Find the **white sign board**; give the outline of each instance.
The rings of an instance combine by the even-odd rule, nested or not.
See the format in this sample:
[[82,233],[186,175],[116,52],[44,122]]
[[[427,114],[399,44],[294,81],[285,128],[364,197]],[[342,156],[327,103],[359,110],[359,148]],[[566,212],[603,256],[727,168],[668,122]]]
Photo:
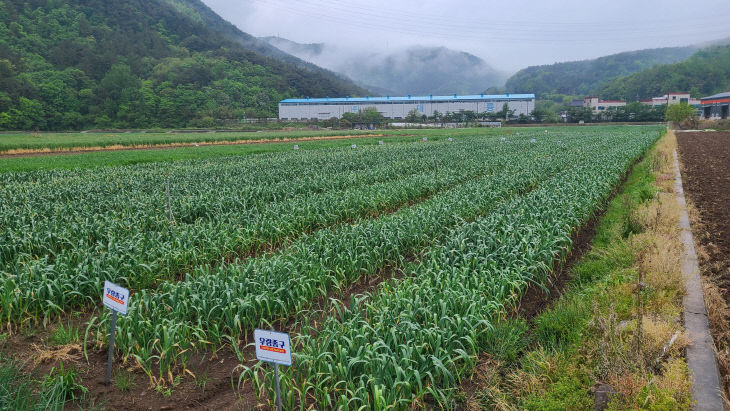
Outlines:
[[126,316],[129,303],[129,290],[113,283],[108,281],[105,281],[103,292],[103,304],[113,310]]
[[257,359],[267,362],[277,364],[288,366],[292,366],[292,360],[289,334],[285,333],[259,329],[254,329],[254,340]]

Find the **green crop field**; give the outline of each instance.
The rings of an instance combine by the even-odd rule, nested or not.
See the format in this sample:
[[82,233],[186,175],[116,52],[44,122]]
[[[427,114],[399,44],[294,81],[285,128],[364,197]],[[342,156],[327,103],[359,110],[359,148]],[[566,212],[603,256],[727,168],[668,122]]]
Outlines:
[[[507,131],[429,131],[426,142],[419,135],[397,144],[334,147],[273,153],[80,169],[0,172],[0,323],[12,330],[60,320],[74,311],[88,313],[87,343],[105,341],[111,315],[99,309],[102,284],[107,279],[132,289],[130,314],[118,320],[117,353],[126,360],[138,362],[151,377],[183,376],[192,354],[226,348],[237,352],[252,339],[253,328],[273,326],[292,333],[295,365],[281,371],[287,409],[310,403],[321,409],[378,409],[445,404],[457,384],[474,367],[477,355],[487,350],[491,329],[513,308],[530,284],[544,286],[556,264],[569,256],[573,237],[605,204],[629,168],[664,133],[662,127],[529,128]],[[333,300],[365,277],[384,281],[342,302],[327,303],[320,322],[309,321],[316,302]],[[271,371],[257,365],[242,372],[240,378],[268,395],[273,389]]]
[[52,133],[0,133],[0,153],[12,150],[22,149],[33,150],[43,149],[60,150],[76,148],[119,146],[141,146],[166,145],[179,143],[222,142],[253,140],[265,140],[298,139],[313,137],[348,135],[359,135],[374,134],[374,132],[353,130],[304,130],[300,131],[272,131],[250,132],[124,132]]
[[[347,148],[354,144],[358,146],[377,145],[381,141],[388,144],[395,143],[408,143],[422,140],[422,133],[400,136],[364,137],[353,139],[323,140],[292,142],[270,142],[259,144],[213,145],[156,149],[112,150],[73,154],[0,157],[0,172],[60,169],[76,169],[128,165],[155,162],[172,162],[181,160],[206,159],[221,157],[281,152],[292,152],[295,143],[301,151],[335,148]],[[428,140],[437,141],[447,139],[451,134],[443,133],[439,135],[427,134]],[[481,134],[494,134],[498,131],[488,131]]]
[[226,131],[208,132],[181,132],[177,131],[163,132],[123,132],[51,133],[47,132],[39,133],[0,133],[0,154],[16,150],[46,150],[57,151],[90,148],[149,146],[202,143],[215,143],[257,141],[266,141],[275,142],[283,140],[297,140],[326,137],[379,135],[388,136],[411,135],[415,134],[424,135],[462,134],[473,135],[478,130],[483,134],[489,131],[474,129],[444,130],[435,129],[411,130],[381,130],[367,131],[347,129],[343,130],[288,130],[245,132],[230,132]]

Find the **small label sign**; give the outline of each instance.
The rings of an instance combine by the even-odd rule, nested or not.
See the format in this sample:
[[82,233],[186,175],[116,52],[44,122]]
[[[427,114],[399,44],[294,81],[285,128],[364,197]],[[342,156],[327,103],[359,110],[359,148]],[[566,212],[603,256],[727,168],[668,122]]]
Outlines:
[[254,329],[254,340],[257,359],[267,362],[280,365],[291,366],[292,360],[289,334],[285,333],[259,329]]
[[108,281],[105,281],[103,293],[103,304],[113,310],[121,314],[126,315],[129,303],[129,290],[113,283]]

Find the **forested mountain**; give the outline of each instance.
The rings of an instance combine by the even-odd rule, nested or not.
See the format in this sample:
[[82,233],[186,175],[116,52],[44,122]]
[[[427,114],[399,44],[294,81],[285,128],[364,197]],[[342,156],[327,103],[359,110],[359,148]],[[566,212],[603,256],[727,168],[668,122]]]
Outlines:
[[507,76],[495,69],[482,59],[469,53],[442,47],[415,46],[388,52],[374,52],[370,50],[345,49],[334,45],[323,43],[302,44],[278,37],[265,37],[261,39],[292,55],[342,74],[355,81],[362,86],[379,94],[405,95],[410,94],[426,95],[431,94],[474,94],[493,86],[501,86]]
[[617,77],[634,73],[658,65],[673,63],[684,60],[697,51],[697,47],[693,46],[683,47],[659,48],[619,53],[590,60],[558,63],[550,65],[531,66],[521,70],[508,79],[506,83],[507,90],[514,93],[529,92],[535,93],[538,97],[552,93],[571,95],[582,95],[594,93],[604,84]]
[[657,96],[673,91],[689,91],[692,96],[697,98],[721,92],[730,90],[730,45],[708,47],[697,52],[687,60],[677,63],[653,67],[631,75],[617,78],[603,85],[598,91],[601,96],[609,99],[620,98],[628,100]]
[[205,25],[209,29],[220,34],[226,38],[240,44],[245,48],[266,56],[275,58],[296,66],[308,69],[312,71],[322,73],[329,77],[336,77],[347,82],[351,82],[348,78],[299,58],[287,52],[283,51],[264,39],[260,39],[242,31],[238,28],[218,15],[200,0],[164,0],[182,13],[194,20]]
[[196,17],[193,1],[155,0],[129,0],[113,2],[98,0],[0,0],[0,129],[74,129],[94,127],[162,127],[213,126],[220,119],[237,119],[243,116],[275,116],[279,99],[312,95],[361,95],[367,92],[352,83],[335,77],[322,70],[312,70],[249,50],[241,44],[206,26],[206,20]]

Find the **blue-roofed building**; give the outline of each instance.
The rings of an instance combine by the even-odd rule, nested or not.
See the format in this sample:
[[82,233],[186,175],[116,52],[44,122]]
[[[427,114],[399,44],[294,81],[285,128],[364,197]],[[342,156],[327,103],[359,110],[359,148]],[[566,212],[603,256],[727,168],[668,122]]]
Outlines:
[[372,106],[386,118],[391,119],[404,119],[411,110],[416,110],[423,115],[432,116],[435,111],[442,113],[464,110],[479,113],[500,111],[505,103],[514,111],[514,117],[523,114],[529,116],[535,107],[535,94],[511,94],[507,93],[499,95],[463,95],[437,96],[375,97],[311,98],[282,100],[279,104],[279,120],[325,120],[333,117],[341,118],[344,113],[349,112],[357,113]]

